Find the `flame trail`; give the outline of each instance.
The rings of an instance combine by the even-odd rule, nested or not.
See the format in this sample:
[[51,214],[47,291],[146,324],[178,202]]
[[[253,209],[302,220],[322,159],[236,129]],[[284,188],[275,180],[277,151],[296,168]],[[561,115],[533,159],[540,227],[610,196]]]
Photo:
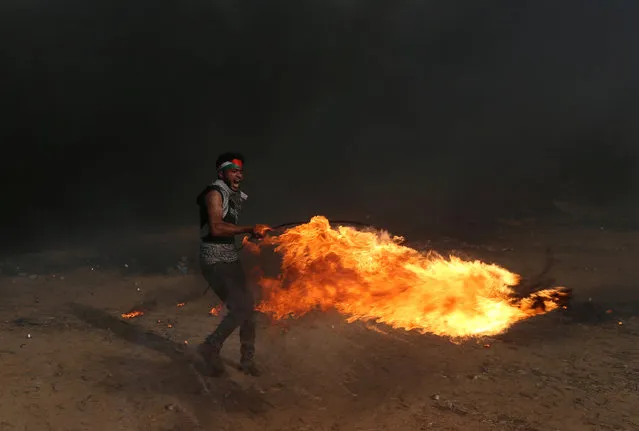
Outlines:
[[401,237],[392,237],[386,232],[366,232],[347,227],[332,228],[326,218],[317,215],[308,223],[288,229],[280,235],[265,238],[262,244],[275,246],[275,251],[282,255],[281,273],[277,278],[263,277],[258,281],[263,291],[263,299],[257,309],[277,319],[301,316],[315,309],[325,310],[334,309],[347,317],[347,321],[370,320],[397,328],[453,337],[465,337],[495,335],[503,332],[518,321],[556,309],[560,299],[566,295],[561,288],[545,289],[522,299],[515,298],[513,288],[520,280],[520,276],[499,266],[478,261],[468,261],[452,256],[447,259],[434,252],[424,253],[403,245]]

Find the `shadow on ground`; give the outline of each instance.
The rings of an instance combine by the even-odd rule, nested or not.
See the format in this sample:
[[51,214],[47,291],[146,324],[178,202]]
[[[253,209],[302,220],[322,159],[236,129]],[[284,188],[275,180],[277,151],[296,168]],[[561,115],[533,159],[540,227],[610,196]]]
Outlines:
[[265,401],[259,392],[250,388],[244,388],[228,376],[213,379],[206,376],[203,365],[194,352],[181,344],[144,329],[130,322],[121,320],[102,310],[75,303],[68,304],[70,313],[85,323],[96,329],[109,332],[124,341],[151,349],[171,359],[161,362],[136,358],[116,357],[108,357],[103,360],[105,368],[109,370],[115,381],[107,385],[113,390],[122,390],[127,392],[162,393],[177,397],[190,405],[194,413],[197,427],[209,427],[216,423],[214,412],[220,411],[253,415],[264,413],[271,405]]

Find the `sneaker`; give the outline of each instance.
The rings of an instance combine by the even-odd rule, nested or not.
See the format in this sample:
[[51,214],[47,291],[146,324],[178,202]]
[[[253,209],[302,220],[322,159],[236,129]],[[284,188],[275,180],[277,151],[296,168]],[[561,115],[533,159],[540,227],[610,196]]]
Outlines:
[[198,348],[198,352],[202,357],[208,369],[210,375],[214,377],[218,377],[224,374],[226,371],[220,355],[220,349],[208,342],[203,342]]

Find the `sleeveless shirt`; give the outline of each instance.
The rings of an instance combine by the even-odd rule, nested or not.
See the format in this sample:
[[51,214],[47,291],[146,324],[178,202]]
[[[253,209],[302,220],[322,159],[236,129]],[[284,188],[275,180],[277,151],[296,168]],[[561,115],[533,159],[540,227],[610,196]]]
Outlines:
[[204,189],[197,197],[197,203],[199,207],[200,231],[200,257],[201,263],[210,265],[221,262],[236,262],[239,258],[239,253],[234,236],[228,237],[214,236],[210,228],[205,198],[208,193],[213,190],[221,194],[223,211],[222,214],[224,222],[238,225],[243,202],[247,199],[247,195],[240,191],[234,191],[222,180],[218,179]]

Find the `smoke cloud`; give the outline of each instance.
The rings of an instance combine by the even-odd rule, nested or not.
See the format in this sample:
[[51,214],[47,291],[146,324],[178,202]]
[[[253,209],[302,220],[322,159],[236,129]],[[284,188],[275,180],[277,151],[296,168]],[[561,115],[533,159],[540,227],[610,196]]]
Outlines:
[[638,196],[636,129],[639,40],[631,30],[639,5],[632,1],[603,2],[497,1],[482,4],[472,1],[251,1],[109,1],[46,3],[35,0],[3,3],[0,50],[5,77],[1,83],[5,111],[2,117],[2,245],[37,248],[68,238],[92,239],[103,233],[197,224],[195,196],[214,175],[214,162],[218,152],[240,150],[247,156],[246,188],[250,204],[244,221],[276,223],[322,214],[329,217],[369,219],[400,233],[428,235],[486,225],[498,217],[552,213],[554,200],[568,200],[590,205],[632,207]]

